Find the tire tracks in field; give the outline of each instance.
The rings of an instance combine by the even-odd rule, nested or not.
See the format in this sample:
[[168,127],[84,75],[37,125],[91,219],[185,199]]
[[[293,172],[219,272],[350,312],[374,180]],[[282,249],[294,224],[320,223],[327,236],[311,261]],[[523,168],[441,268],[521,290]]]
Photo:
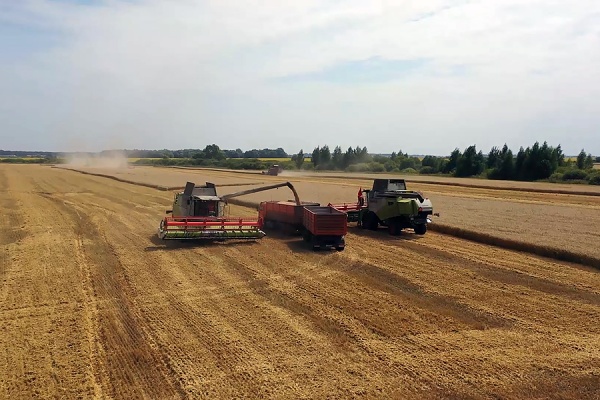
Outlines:
[[[328,310],[324,309],[326,302],[314,288],[299,284],[300,282],[292,280],[292,275],[281,271],[276,265],[266,265],[257,261],[254,253],[249,256],[238,252],[234,249],[228,248],[224,250],[224,262],[238,278],[247,283],[252,292],[261,297],[274,307],[280,308],[292,314],[305,319],[313,325],[322,337],[332,341],[333,346],[346,347],[353,338],[349,336],[350,329],[344,321],[332,316],[334,305]],[[277,249],[274,245],[270,250]],[[263,254],[259,249],[258,254]]]
[[[26,235],[21,208],[22,208],[18,201],[11,193],[9,189],[11,185],[4,170],[0,170],[0,209],[2,209],[2,213],[0,213],[0,225],[3,227],[0,234],[0,246],[5,246],[19,241]],[[0,263],[0,277],[2,273],[2,268],[7,265],[7,261]],[[6,252],[3,252],[3,257],[5,257]]]
[[125,270],[115,255],[111,246],[83,207],[74,203],[68,203],[50,194],[43,196],[54,201],[76,223],[78,240],[77,246],[80,256],[85,260],[83,281],[92,285],[84,290],[91,308],[87,322],[91,324],[89,338],[94,349],[92,359],[97,358],[95,370],[98,393],[106,392],[112,398],[142,398],[147,397],[162,398],[185,397],[177,384],[167,378],[171,375],[163,368],[162,357],[150,345],[151,341],[144,331],[141,322],[143,318],[133,300],[135,297],[129,284]]
[[[138,271],[131,285],[148,294],[142,295],[134,294],[138,302],[143,302],[147,328],[166,359],[173,376],[178,376],[181,387],[189,396],[207,395],[195,389],[197,380],[211,382],[219,379],[213,371],[230,371],[236,369],[235,365],[243,360],[252,359],[263,365],[267,364],[265,360],[257,360],[257,355],[250,356],[245,349],[252,349],[253,345],[238,334],[239,327],[235,327],[227,320],[227,310],[217,311],[203,310],[189,302],[195,300],[203,303],[200,297],[180,297],[180,293],[164,287],[175,282],[183,280],[197,280],[198,276],[190,275],[190,267],[205,267],[195,262],[190,263],[190,248],[168,255],[160,251],[149,251],[143,262],[131,256],[132,250],[139,246],[140,241],[148,240],[147,236],[138,234],[140,217],[137,212],[122,215],[121,217],[112,216],[112,221],[102,228],[110,237],[110,241],[116,244],[115,250],[120,260]],[[214,396],[233,397],[238,396],[249,397],[260,397],[260,393],[255,391],[247,392],[249,386],[249,371],[253,369],[253,364],[246,364],[245,372],[222,378],[224,388],[219,392],[210,392]],[[202,281],[197,283],[199,288],[210,287],[228,288],[231,284],[220,274],[213,274],[210,270],[201,275]],[[180,350],[176,344],[183,340],[185,342],[193,340],[211,344],[205,348],[197,347],[186,352]],[[176,337],[175,342],[164,339],[166,333],[171,339]],[[177,332],[172,327],[187,327]],[[201,254],[202,259],[206,261],[208,254]],[[182,268],[188,272],[182,276]],[[193,378],[189,376],[195,373],[199,374]],[[160,308],[155,302],[160,299]],[[153,273],[147,273],[148,269],[152,269]]]
[[[403,257],[386,261],[379,256],[371,261],[383,268],[409,273],[415,278],[428,283],[427,292],[434,291],[444,296],[456,296],[470,308],[475,305],[468,295],[469,291],[480,293],[488,293],[488,303],[485,307],[477,306],[483,313],[490,313],[506,320],[535,327],[546,324],[534,323],[528,316],[536,315],[539,320],[558,325],[576,326],[581,332],[600,331],[592,321],[600,316],[597,293],[583,290],[579,288],[571,288],[531,276],[522,279],[516,272],[495,267],[497,258],[478,259],[477,248],[463,248],[471,254],[460,254],[461,249],[456,253],[440,250],[437,245],[432,246],[428,242],[402,240],[402,248],[394,247],[392,239],[380,242],[378,246],[391,251],[398,249]],[[369,254],[369,246],[373,246],[371,235],[366,235],[369,239],[359,242],[351,242],[353,248],[361,254]],[[444,287],[445,274],[451,274],[462,277],[464,284]],[[548,291],[549,287],[559,288],[564,297],[557,297],[555,293]],[[543,269],[543,260],[532,257],[538,264],[537,268]],[[405,257],[412,261],[409,267],[401,263]],[[555,322],[555,315],[563,315],[563,321]],[[578,311],[566,312],[576,304]],[[443,265],[445,269],[439,271],[434,267]],[[490,306],[496,302],[495,308]]]
[[[415,245],[426,246],[431,254],[434,254],[437,258],[451,260],[453,254],[464,259],[463,266],[476,273],[499,282],[512,285],[520,285],[550,294],[557,294],[578,301],[600,306],[600,286],[595,287],[593,281],[600,285],[600,279],[596,271],[583,269],[577,264],[573,265],[578,273],[580,279],[584,273],[587,279],[595,279],[587,285],[586,284],[565,281],[564,271],[553,280],[543,276],[538,272],[523,268],[523,264],[512,261],[506,254],[499,254],[498,257],[491,258],[473,251],[467,251],[458,247],[444,247],[431,243],[415,243]],[[544,260],[531,255],[531,265],[537,265],[541,268]],[[544,263],[545,269],[550,269],[549,263]],[[504,250],[498,253],[506,253]]]
[[[476,314],[451,298],[424,292],[418,285],[362,260],[353,260],[343,254],[326,255],[323,259],[308,257],[307,261],[297,260],[299,265],[303,265],[310,270],[300,269],[294,272],[278,264],[276,260],[269,262],[269,258],[261,248],[249,255],[234,256],[236,249],[226,249],[227,265],[235,265],[235,272],[248,281],[255,292],[271,302],[309,320],[327,337],[334,338],[337,345],[359,344],[367,338],[388,339],[412,334],[410,326],[419,325],[419,332],[427,331],[423,324],[430,324],[431,331],[453,331],[463,329],[484,329],[507,326],[507,322],[481,313]],[[315,267],[323,271],[315,274]],[[426,321],[437,321],[433,324]],[[416,314],[420,315],[417,322]]]
[[105,348],[99,340],[97,333],[100,332],[98,317],[98,306],[96,297],[94,292],[90,266],[87,261],[81,229],[82,229],[80,222],[78,226],[77,238],[75,243],[76,251],[75,257],[80,267],[80,273],[82,277],[82,289],[85,298],[84,302],[85,306],[85,323],[88,346],[89,358],[89,362],[94,390],[94,397],[99,398],[104,396],[102,385],[102,377],[108,375],[105,364],[101,361],[105,356]]
[[[7,359],[13,362],[20,359],[25,365],[24,371],[16,368],[8,373],[16,384],[9,391],[11,397],[17,393],[37,397],[72,397],[76,394],[94,395],[94,379],[89,363],[84,360],[91,355],[81,334],[85,332],[86,305],[80,290],[80,271],[69,250],[74,248],[69,231],[71,221],[54,202],[38,194],[40,185],[39,179],[33,179],[20,169],[10,170],[12,194],[16,203],[24,204],[17,209],[22,210],[24,224],[28,227],[27,236],[12,245],[11,273],[2,292],[1,306],[3,310],[18,311],[4,321],[10,333],[11,355]],[[80,355],[65,362],[66,354]],[[57,234],[62,236],[62,242],[55,239]],[[19,389],[20,385],[26,385],[26,391]],[[42,346],[46,346],[43,352],[36,350]]]
[[[267,321],[261,318],[260,310],[269,313],[273,312],[260,302],[256,303],[255,299],[245,282],[232,273],[227,259],[223,259],[221,253],[228,245],[208,245],[197,247],[184,246],[178,251],[151,251],[144,266],[138,263],[141,268],[152,268],[154,272],[150,275],[144,271],[136,277],[137,285],[146,287],[146,292],[153,293],[160,302],[160,307],[152,298],[146,298],[148,312],[157,340],[173,362],[173,367],[189,395],[196,397],[263,397],[281,390],[273,381],[277,381],[277,377],[271,374],[279,368],[266,356],[262,347],[272,348],[272,343],[284,341],[290,344],[302,339],[285,330],[287,323],[278,317]],[[127,235],[128,239],[124,236],[118,251],[124,259],[131,246],[137,246],[140,238]],[[115,232],[126,232],[134,226],[128,225],[115,230]],[[178,282],[186,282],[185,287],[176,289]],[[221,388],[216,389],[215,382],[221,380]],[[133,222],[125,219],[119,225]],[[173,327],[186,327],[175,331]],[[264,380],[264,384],[256,385]]]
[[[89,269],[98,315],[98,340],[105,352],[96,356],[108,372],[96,370],[102,383],[100,392],[104,397],[277,398],[333,397],[338,398],[426,398],[453,397],[464,398],[519,397],[527,387],[544,387],[560,374],[564,396],[578,392],[569,385],[586,385],[579,393],[589,393],[595,381],[581,378],[598,372],[599,308],[597,302],[599,275],[589,269],[478,244],[435,233],[421,237],[410,234],[395,238],[384,232],[350,231],[347,248],[343,253],[313,252],[298,238],[270,235],[258,242],[202,244],[193,245],[159,241],[156,237],[157,214],[169,199],[157,192],[103,179],[48,170],[34,179],[43,183],[34,193],[35,208],[47,208],[48,222],[62,219],[66,225],[56,233],[81,230],[81,253]],[[44,228],[43,220],[34,218],[36,232]],[[68,354],[74,362],[83,355]],[[110,370],[119,364],[122,371]]]
[[101,398],[106,396],[103,390],[103,377],[108,376],[108,372],[103,361],[106,350],[100,341],[98,335],[100,331],[98,312],[98,303],[94,289],[92,277],[92,267],[88,261],[86,253],[86,244],[89,239],[84,234],[85,229],[89,229],[89,223],[75,207],[69,202],[56,196],[55,192],[48,190],[54,190],[58,185],[48,185],[48,182],[43,182],[43,191],[41,191],[40,182],[35,182],[37,191],[31,195],[36,195],[53,204],[60,212],[62,217],[66,216],[74,226],[74,258],[79,268],[79,273],[81,281],[81,291],[83,295],[83,311],[84,327],[86,336],[88,365],[90,369],[90,379],[94,392],[94,398]]
[[[196,347],[191,351],[183,352],[167,340],[162,343],[172,358],[179,360],[177,370],[181,371],[182,376],[189,376],[194,370],[203,375],[191,362],[194,358],[190,354],[202,355],[203,364],[213,365],[220,371],[234,371],[242,365],[246,373],[241,376],[229,373],[222,380],[229,382],[247,396],[255,397],[257,392],[249,390],[248,379],[261,381],[266,371],[273,369],[271,362],[261,356],[261,342],[268,342],[272,358],[273,345],[279,343],[288,349],[291,343],[305,343],[304,348],[318,346],[318,352],[329,353],[331,347],[351,355],[361,346],[367,356],[374,353],[364,341],[374,337],[386,337],[377,334],[372,324],[347,315],[350,304],[339,310],[339,302],[329,306],[329,297],[319,297],[319,291],[335,291],[336,298],[352,297],[355,293],[344,293],[343,289],[335,289],[335,283],[327,283],[327,287],[299,287],[296,292],[282,289],[295,283],[279,274],[277,263],[264,263],[269,258],[265,254],[249,257],[242,249],[247,247],[235,247],[231,243],[195,247],[183,246],[177,251],[171,251],[167,246],[163,262],[173,266],[167,275],[160,273],[166,269],[160,267],[163,251],[153,250],[150,257],[159,256],[157,260],[148,260],[146,266],[153,269],[154,273],[147,278],[152,281],[171,282],[175,273],[183,279],[180,273],[185,270],[190,280],[195,281],[200,275],[203,280],[194,286],[220,289],[226,296],[213,297],[217,303],[201,301],[208,309],[194,307],[189,301],[199,298],[195,296],[187,301],[181,301],[182,292],[177,291],[177,296],[167,291],[156,298],[168,304],[169,315],[158,315],[151,318],[157,331],[170,331],[169,325],[178,326],[182,324],[173,318],[188,322],[187,332],[178,332],[176,342],[185,342],[191,339],[190,335],[204,343],[211,343],[210,352],[205,349]],[[136,245],[138,238],[124,236],[118,240],[124,247],[120,252],[124,257],[127,253],[125,249]],[[134,220],[128,218],[118,222],[128,224],[122,227],[114,226],[115,232],[126,232],[136,228]],[[270,249],[290,260],[284,244],[278,244]],[[183,378],[191,393],[198,394],[189,378]],[[273,316],[269,319],[258,319],[261,311]],[[262,387],[271,392],[274,377],[269,377],[270,385]],[[251,246],[254,250],[264,248],[263,244],[257,243]],[[262,365],[262,370],[256,371],[255,363]],[[294,256],[294,262],[299,262],[304,253],[299,257]],[[230,310],[236,310],[234,315],[229,315]],[[219,393],[229,398],[232,394]],[[283,288],[273,284],[283,283]],[[289,360],[279,362],[289,365]],[[246,332],[242,337],[238,332]],[[303,356],[301,351],[296,357]],[[215,378],[209,378],[208,384]],[[252,300],[258,297],[261,301]]]

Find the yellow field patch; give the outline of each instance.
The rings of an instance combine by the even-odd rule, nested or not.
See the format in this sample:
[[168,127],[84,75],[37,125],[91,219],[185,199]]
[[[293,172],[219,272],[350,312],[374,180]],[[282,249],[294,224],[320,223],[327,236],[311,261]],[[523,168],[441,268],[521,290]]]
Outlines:
[[[286,158],[278,158],[272,157],[274,158],[268,157],[260,157],[256,159],[260,161],[266,161],[275,163],[278,162],[285,162],[292,161],[290,157]],[[305,157],[304,160],[306,162],[310,162],[311,160],[311,158],[309,157]]]
[[280,162],[291,161],[291,158],[271,158],[265,157],[267,158],[259,158],[257,159],[261,161],[265,161]]
[[162,158],[143,158],[139,157],[137,158],[127,158],[127,161],[130,162],[135,162],[141,159],[148,160],[157,160]]
[[43,157],[0,157],[0,160],[10,159],[17,160],[41,160],[46,159]]

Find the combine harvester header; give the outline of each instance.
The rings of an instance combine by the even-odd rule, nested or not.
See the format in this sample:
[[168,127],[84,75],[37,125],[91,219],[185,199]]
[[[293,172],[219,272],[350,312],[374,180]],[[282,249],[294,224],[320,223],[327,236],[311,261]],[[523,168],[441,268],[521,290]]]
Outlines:
[[195,217],[184,218],[174,217],[165,217],[160,226],[159,231],[159,238],[164,239],[177,239],[181,240],[192,239],[211,239],[215,240],[232,239],[259,239],[265,236],[265,233],[261,231],[258,221],[254,219],[230,218],[218,218],[209,220]]

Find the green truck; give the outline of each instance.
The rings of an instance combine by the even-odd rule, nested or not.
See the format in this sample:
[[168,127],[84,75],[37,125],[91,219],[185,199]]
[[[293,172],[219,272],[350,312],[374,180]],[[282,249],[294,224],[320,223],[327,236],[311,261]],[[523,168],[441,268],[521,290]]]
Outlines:
[[407,190],[405,179],[375,179],[371,190],[359,191],[358,204],[340,204],[333,206],[347,213],[349,222],[355,222],[364,229],[376,230],[380,225],[387,227],[390,235],[398,235],[404,228],[412,228],[416,234],[422,235],[426,233],[428,224],[433,213],[432,203],[428,198],[424,198],[420,192]]

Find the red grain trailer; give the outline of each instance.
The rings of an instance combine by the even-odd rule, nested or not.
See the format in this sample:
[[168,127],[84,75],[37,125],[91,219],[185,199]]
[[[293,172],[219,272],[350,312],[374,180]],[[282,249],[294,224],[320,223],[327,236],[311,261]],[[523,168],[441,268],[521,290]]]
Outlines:
[[303,210],[303,235],[304,239],[312,244],[314,249],[329,248],[336,248],[336,250],[341,251],[345,249],[345,236],[347,233],[347,214],[330,206],[305,206]]
[[267,229],[278,229],[290,232],[294,232],[298,231],[302,232],[303,228],[303,213],[304,207],[308,205],[313,206],[318,206],[320,203],[307,202],[303,202],[299,205],[292,201],[269,201],[260,203],[259,210],[259,219],[262,219],[263,226]]

